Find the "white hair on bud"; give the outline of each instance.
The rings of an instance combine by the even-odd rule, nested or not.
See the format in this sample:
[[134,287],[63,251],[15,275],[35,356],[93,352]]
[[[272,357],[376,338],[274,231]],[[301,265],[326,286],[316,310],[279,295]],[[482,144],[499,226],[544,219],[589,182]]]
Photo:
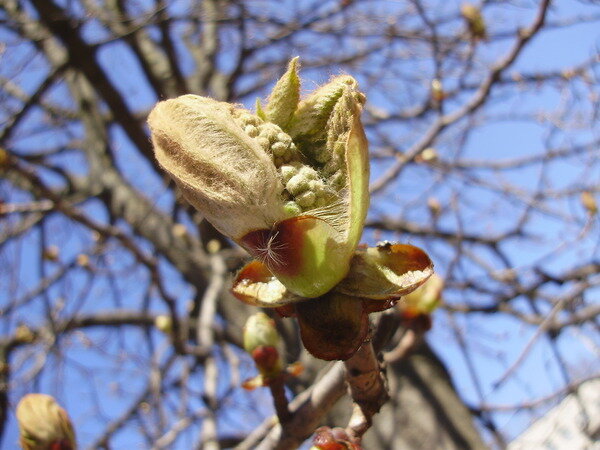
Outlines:
[[236,110],[233,105],[194,95],[187,95],[158,103],[150,114],[148,119],[157,160],[176,182],[186,199],[204,215],[218,230],[237,240],[253,229],[268,228],[275,222],[284,218],[282,194],[283,188],[269,154],[253,140],[233,118]]

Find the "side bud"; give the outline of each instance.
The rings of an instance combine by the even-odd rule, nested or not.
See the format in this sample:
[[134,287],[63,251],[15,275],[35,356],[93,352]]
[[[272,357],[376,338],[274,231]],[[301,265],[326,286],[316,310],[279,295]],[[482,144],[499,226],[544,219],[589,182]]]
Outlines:
[[470,37],[474,40],[487,40],[487,29],[485,21],[481,12],[480,8],[472,4],[466,3],[461,6],[461,13],[466,22]]
[[425,283],[415,290],[402,298],[398,305],[405,317],[414,317],[420,315],[428,315],[439,306],[441,300],[441,296],[444,286],[444,282],[442,278],[434,273]]
[[25,450],[43,450],[47,449],[58,450],[75,450],[76,446],[74,430],[66,411],[57,404],[53,397],[43,394],[27,394],[17,405],[16,414],[19,425],[21,447]]
[[594,196],[590,191],[585,191],[581,194],[580,199],[581,203],[584,208],[590,216],[595,216],[598,212],[598,205]]
[[173,327],[172,318],[168,315],[159,315],[155,317],[155,327],[160,331],[166,334],[170,334],[172,331]]
[[279,350],[281,343],[280,337],[277,331],[273,320],[263,313],[257,313],[249,317],[244,327],[243,340],[244,344],[244,348],[252,357],[261,375],[265,378],[273,377],[279,375],[283,368],[283,364]]

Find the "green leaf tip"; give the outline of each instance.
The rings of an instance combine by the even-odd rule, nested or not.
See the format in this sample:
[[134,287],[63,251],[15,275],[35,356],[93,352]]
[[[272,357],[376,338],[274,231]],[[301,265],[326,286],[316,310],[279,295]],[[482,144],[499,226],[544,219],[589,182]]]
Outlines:
[[299,65],[298,61],[300,57],[296,57],[289,61],[287,70],[281,78],[276,83],[269,97],[265,110],[265,116],[268,121],[274,123],[286,131],[288,125],[297,109],[300,96],[300,78],[298,73]]

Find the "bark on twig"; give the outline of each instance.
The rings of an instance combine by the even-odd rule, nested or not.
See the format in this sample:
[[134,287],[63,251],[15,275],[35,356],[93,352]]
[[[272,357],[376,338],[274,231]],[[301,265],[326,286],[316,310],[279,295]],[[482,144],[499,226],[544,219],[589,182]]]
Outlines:
[[385,377],[370,340],[363,343],[358,352],[345,362],[346,372],[346,377],[354,404],[353,412],[346,431],[354,439],[359,440],[372,424],[372,418],[389,398],[386,386]]
[[285,389],[284,378],[281,376],[275,378],[270,382],[269,387],[271,393],[273,398],[273,401],[276,413],[280,423],[284,428],[291,418],[288,401],[286,396]]

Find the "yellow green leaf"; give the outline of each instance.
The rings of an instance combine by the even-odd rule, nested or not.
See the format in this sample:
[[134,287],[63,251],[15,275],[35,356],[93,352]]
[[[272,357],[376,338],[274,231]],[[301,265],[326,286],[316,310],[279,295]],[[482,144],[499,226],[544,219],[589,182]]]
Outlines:
[[381,300],[398,298],[411,292],[424,283],[433,273],[433,265],[427,254],[422,250],[412,245],[385,243],[374,248],[360,249],[356,252],[352,260],[350,270],[346,278],[336,287],[336,291],[347,294],[368,299]]
[[298,106],[300,94],[300,79],[298,75],[298,57],[294,57],[289,63],[287,71],[278,81],[269,97],[264,113],[268,121],[276,124],[286,131],[289,123]]

